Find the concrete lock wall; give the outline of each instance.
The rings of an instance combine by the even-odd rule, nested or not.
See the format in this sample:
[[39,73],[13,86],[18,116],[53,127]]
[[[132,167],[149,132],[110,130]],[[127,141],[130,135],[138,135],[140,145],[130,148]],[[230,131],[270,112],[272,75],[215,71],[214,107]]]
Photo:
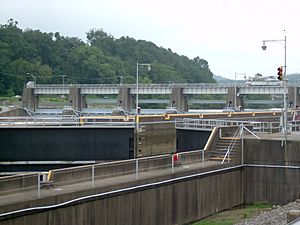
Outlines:
[[245,167],[245,203],[264,202],[275,204],[284,204],[293,201],[299,197],[300,191],[300,168],[298,168],[300,164],[300,156],[299,152],[300,146],[300,142],[296,141],[291,142],[287,141],[287,147],[282,146],[281,140],[263,140],[245,139],[245,163],[250,165]]
[[199,131],[175,129],[174,121],[168,121],[165,123],[143,123],[139,124],[139,128],[137,137],[138,141],[137,156],[140,157],[144,157],[162,154],[168,154],[178,152],[182,152],[187,151],[204,149],[204,147],[210,135],[211,131]]
[[182,152],[194,150],[199,150],[204,149],[206,143],[212,131],[187,130],[179,129],[176,130],[177,144],[177,152]]
[[203,176],[193,179],[161,186],[154,188],[149,188],[130,192],[120,195],[112,195],[101,199],[97,199],[93,201],[81,202],[72,206],[65,207],[15,218],[5,221],[1,221],[2,225],[14,224],[15,225],[38,225],[42,224],[47,225],[67,225],[71,224],[82,225],[94,225],[98,224],[105,225],[117,225],[130,224],[134,225],[138,224],[149,225],[160,224],[158,225],[182,224],[201,219],[216,212],[229,208],[243,204],[243,192],[242,171],[239,169],[209,176]]
[[137,142],[138,144],[136,152],[136,157],[144,157],[175,152],[176,150],[176,131],[174,121],[169,123],[143,123],[139,124],[139,127],[137,137]]
[[47,127],[43,128],[39,127],[25,128],[0,128],[0,161],[60,161],[105,160],[112,160],[129,159],[133,154],[133,146],[131,146],[131,141],[134,137],[134,132],[133,128],[97,128],[75,127]]

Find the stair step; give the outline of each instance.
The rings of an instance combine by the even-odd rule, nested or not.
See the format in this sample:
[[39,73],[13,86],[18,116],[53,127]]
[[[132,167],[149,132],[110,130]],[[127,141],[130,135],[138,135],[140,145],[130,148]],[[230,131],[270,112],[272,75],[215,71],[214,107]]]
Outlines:
[[219,140],[241,140],[241,138],[239,137],[223,137]]
[[[233,136],[237,133],[233,132],[232,133],[226,132],[227,137],[223,137],[216,142],[214,148],[211,153],[210,156],[210,160],[215,161],[222,161],[224,157],[228,151],[228,148],[230,148],[230,152],[229,157],[230,155],[230,161],[234,160],[234,158],[237,154],[241,147],[241,138],[237,137],[235,137]],[[229,160],[227,159],[226,159],[227,161]]]
[[221,157],[210,157],[210,161],[222,161],[224,159]]
[[[226,150],[224,149],[228,150],[228,146],[216,146],[215,145],[214,150],[217,149],[222,150]],[[238,146],[232,146],[234,147],[229,147],[229,149],[236,149],[237,150],[241,148]]]
[[[214,153],[216,154],[212,154],[211,153],[210,158],[213,157],[223,157],[227,154],[226,153],[224,154],[220,154]],[[233,157],[236,155],[231,153],[230,152],[230,156]]]
[[221,150],[215,149],[217,150],[212,151],[212,153],[224,154],[228,151],[226,150]]
[[[210,160],[213,161],[223,161],[223,157],[211,157]],[[231,157],[229,160],[230,161],[232,161]],[[225,161],[228,161],[227,157]]]

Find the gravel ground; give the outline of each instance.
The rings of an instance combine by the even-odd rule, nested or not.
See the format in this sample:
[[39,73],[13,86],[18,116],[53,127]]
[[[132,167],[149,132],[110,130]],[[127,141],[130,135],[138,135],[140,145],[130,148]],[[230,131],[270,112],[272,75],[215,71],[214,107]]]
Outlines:
[[283,206],[274,206],[272,207],[274,208],[269,211],[262,212],[262,213],[252,218],[246,219],[241,222],[240,222],[235,225],[286,225],[287,223],[287,213],[291,210],[300,210],[300,200],[295,201],[297,202],[293,202]]

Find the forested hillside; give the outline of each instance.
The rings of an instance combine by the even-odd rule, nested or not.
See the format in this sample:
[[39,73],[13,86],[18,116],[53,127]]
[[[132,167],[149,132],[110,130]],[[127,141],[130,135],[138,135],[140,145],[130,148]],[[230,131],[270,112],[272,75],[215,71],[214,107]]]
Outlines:
[[213,78],[207,61],[197,56],[193,59],[173,53],[171,49],[167,49],[157,46],[153,43],[128,37],[122,37],[117,39],[100,29],[94,29],[87,32],[87,43],[75,37],[67,37],[61,36],[59,32],[53,33],[47,33],[37,30],[27,29],[23,30],[18,27],[18,22],[11,19],[6,24],[0,25],[0,95],[21,94],[24,84],[35,77],[37,83],[62,83],[62,75],[64,75],[65,83],[118,83],[122,80],[123,83],[135,83],[136,67],[137,61],[143,63],[151,63],[151,71],[148,71],[146,67],[140,67],[140,83],[166,83],[170,82],[181,83],[215,82]]

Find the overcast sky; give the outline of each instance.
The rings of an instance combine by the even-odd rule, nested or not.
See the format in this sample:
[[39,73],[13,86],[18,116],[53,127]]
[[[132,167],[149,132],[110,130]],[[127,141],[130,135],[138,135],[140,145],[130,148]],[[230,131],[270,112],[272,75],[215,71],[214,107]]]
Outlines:
[[276,75],[276,68],[284,64],[284,42],[267,43],[267,51],[261,51],[262,40],[280,40],[287,36],[287,74],[300,72],[300,63],[298,55],[300,51],[300,0],[294,0],[80,0],[0,0],[0,23],[4,25],[10,17],[17,21],[22,29],[28,28],[37,29],[46,32],[59,32],[65,36],[79,37],[86,42],[86,32],[93,28],[102,29],[116,38],[127,36],[152,42],[165,48],[171,48],[173,52],[193,58],[197,56],[208,61],[211,71],[215,74],[234,79],[236,72],[239,79],[243,76],[238,75],[244,73],[250,76],[260,73],[266,76]]

